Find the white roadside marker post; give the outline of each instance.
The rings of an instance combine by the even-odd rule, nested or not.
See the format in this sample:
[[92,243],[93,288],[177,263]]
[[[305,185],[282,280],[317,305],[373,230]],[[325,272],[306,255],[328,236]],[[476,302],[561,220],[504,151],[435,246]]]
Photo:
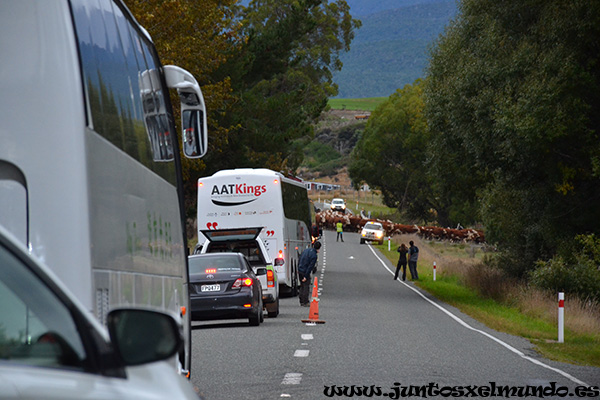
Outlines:
[[558,342],[560,343],[564,343],[564,292],[559,292],[558,297],[559,302],[558,315]]
[[433,265],[433,281],[436,281],[436,263],[434,260]]

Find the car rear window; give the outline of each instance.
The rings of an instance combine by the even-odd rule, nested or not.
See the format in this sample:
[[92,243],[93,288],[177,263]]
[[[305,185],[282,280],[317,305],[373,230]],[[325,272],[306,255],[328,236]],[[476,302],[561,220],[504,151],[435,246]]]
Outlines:
[[246,270],[245,266],[240,262],[240,257],[218,256],[202,256],[198,257],[190,257],[189,262],[190,274],[205,273],[207,269],[213,270],[213,272],[240,272]]

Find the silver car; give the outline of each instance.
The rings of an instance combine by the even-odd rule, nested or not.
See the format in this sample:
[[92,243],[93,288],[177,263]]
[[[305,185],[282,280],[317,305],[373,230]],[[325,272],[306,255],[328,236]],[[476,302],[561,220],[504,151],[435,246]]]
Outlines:
[[385,231],[381,223],[375,222],[367,222],[361,230],[361,234],[360,243],[363,244],[367,241],[375,241],[379,243],[379,244],[383,244],[385,233]]
[[112,309],[107,318],[108,331],[78,301],[47,267],[36,260],[7,232],[0,227],[0,333],[0,399],[105,399],[198,399],[191,383],[177,372],[175,358],[183,343],[181,320],[179,316],[149,309],[131,308]]

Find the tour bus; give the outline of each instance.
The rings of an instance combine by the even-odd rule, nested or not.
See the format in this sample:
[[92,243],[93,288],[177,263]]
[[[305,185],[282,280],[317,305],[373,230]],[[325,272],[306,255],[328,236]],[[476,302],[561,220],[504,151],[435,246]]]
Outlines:
[[[122,306],[161,310],[181,317],[186,342],[185,349],[172,363],[188,376],[191,353],[187,261],[179,135],[185,140],[184,153],[191,158],[203,157],[207,150],[205,104],[199,85],[190,73],[176,66],[162,66],[148,32],[139,25],[121,0],[3,0],[0,4],[0,162],[0,223],[25,245],[33,256],[45,263],[88,310],[103,324],[110,310]],[[181,103],[181,132],[177,133],[168,89],[176,89]]]
[[206,240],[201,230],[253,227],[263,227],[260,235],[274,264],[281,291],[297,295],[299,285],[297,268],[299,256],[304,249],[311,245],[312,241],[310,228],[312,211],[304,182],[286,177],[279,173],[266,169],[235,169],[220,171],[208,177],[200,178],[198,182],[198,232],[199,244]]

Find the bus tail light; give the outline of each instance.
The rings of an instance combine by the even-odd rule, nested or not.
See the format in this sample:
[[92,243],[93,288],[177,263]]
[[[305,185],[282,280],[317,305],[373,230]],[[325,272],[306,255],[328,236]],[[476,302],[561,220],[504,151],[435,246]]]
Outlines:
[[279,266],[284,265],[285,261],[284,259],[283,252],[284,251],[280,250],[278,255],[276,259],[274,261],[275,266]]

